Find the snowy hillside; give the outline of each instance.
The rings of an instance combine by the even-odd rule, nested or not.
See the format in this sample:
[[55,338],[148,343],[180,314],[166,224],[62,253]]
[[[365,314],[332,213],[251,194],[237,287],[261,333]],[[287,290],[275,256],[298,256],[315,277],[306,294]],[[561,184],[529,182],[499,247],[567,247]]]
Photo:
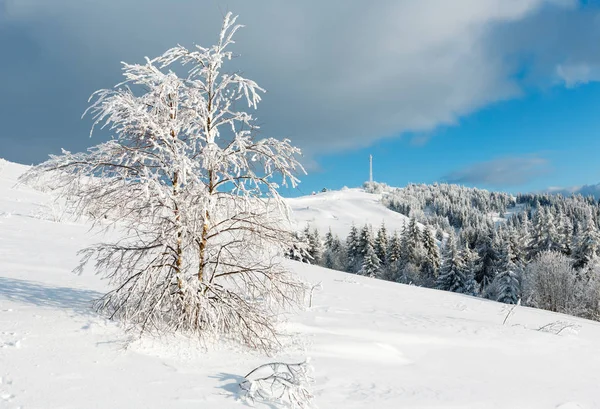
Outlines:
[[[289,261],[289,266],[311,283],[322,282],[322,290],[315,290],[312,309],[290,316],[285,327],[290,336],[289,352],[275,359],[296,361],[310,355],[315,372],[313,389],[319,409],[412,408],[537,408],[584,409],[600,408],[600,323],[518,306],[503,326],[508,306],[486,300],[370,279]],[[117,324],[99,318],[89,308],[89,302],[107,289],[105,283],[89,273],[78,276],[70,272],[77,261],[76,251],[82,246],[102,239],[89,232],[86,225],[57,221],[61,217],[48,196],[24,187],[13,189],[16,179],[25,167],[9,163],[0,164],[0,409],[111,408],[209,408],[213,409],[249,407],[237,399],[237,384],[250,369],[275,358],[246,353],[236,348],[224,347],[207,352],[187,341],[171,339],[142,339],[125,348],[126,336]],[[400,228],[405,218],[378,205],[376,196],[351,189],[291,200],[298,223],[310,221],[323,230],[329,226],[342,236],[350,223],[385,223],[391,229]],[[257,408],[273,408],[259,403]]]
[[343,238],[347,236],[353,221],[358,228],[366,224],[370,224],[376,228],[384,221],[389,231],[401,231],[404,224],[408,222],[408,217],[387,208],[380,203],[381,195],[368,193],[361,189],[353,189],[323,192],[313,195],[287,199],[293,211],[293,216],[297,222],[297,228],[301,230],[309,223],[311,227],[315,227],[324,235],[330,227],[332,232]]

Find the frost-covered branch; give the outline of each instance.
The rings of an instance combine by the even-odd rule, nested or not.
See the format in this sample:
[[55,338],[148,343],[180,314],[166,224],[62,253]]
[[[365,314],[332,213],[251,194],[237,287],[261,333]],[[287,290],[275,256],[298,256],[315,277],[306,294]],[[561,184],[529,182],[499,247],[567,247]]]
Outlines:
[[252,403],[259,401],[278,404],[291,409],[310,409],[313,397],[310,391],[310,384],[312,380],[309,373],[313,370],[307,361],[295,364],[291,364],[283,362],[275,362],[262,365],[256,368],[246,375],[244,381],[240,382],[240,387],[244,394],[244,398]]
[[[182,331],[207,338],[228,337],[255,348],[270,350],[277,346],[275,320],[280,309],[301,304],[305,287],[280,264],[281,254],[295,244],[295,236],[290,232],[289,209],[276,190],[281,185],[297,186],[297,174],[304,171],[297,158],[302,153],[287,140],[255,139],[256,126],[252,115],[236,107],[236,101],[244,101],[249,108],[255,109],[264,90],[253,81],[234,73],[222,73],[223,63],[233,57],[229,47],[237,30],[236,17],[227,14],[217,44],[209,48],[197,46],[192,50],[177,46],[142,64],[123,64],[124,82],[111,89],[96,91],[86,112],[94,121],[92,131],[103,128],[113,133],[113,140],[94,146],[82,154],[64,151],[26,173],[21,181],[42,186],[57,193],[75,216],[92,220],[94,227],[104,231],[115,229],[120,237],[114,242],[100,243],[83,250],[79,272],[89,262],[94,262],[97,273],[110,280],[114,289],[96,304],[99,309],[139,330],[165,332]],[[187,77],[179,77],[176,73],[180,65],[188,67]]]

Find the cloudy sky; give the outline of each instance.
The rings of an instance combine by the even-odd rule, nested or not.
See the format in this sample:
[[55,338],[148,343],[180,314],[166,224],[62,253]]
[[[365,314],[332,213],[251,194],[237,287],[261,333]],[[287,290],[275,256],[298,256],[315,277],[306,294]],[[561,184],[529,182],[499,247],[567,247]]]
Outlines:
[[326,187],[357,186],[368,178],[368,154],[374,154],[375,179],[395,185],[417,182],[445,181],[510,191],[538,190],[546,187],[600,183],[600,137],[600,7],[596,1],[558,0],[301,0],[208,0],[0,0],[0,157],[23,163],[36,163],[63,148],[77,152],[99,142],[103,136],[88,137],[91,121],[81,117],[91,92],[120,82],[120,61],[141,62],[144,56],[156,56],[177,43],[210,45],[215,41],[223,14],[232,10],[246,27],[238,33],[234,51],[239,55],[228,68],[239,70],[268,90],[257,112],[264,136],[289,137],[304,150],[309,173],[297,194]]

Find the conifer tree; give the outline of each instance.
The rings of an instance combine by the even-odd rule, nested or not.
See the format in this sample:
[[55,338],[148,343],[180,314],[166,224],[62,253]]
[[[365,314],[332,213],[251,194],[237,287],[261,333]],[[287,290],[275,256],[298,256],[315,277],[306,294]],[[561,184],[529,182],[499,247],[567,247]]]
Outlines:
[[505,270],[500,272],[495,278],[494,283],[494,287],[497,301],[508,304],[516,304],[520,298],[520,280],[517,272],[509,270]]
[[346,253],[342,243],[338,237],[333,235],[330,228],[327,233],[325,237],[325,247],[323,255],[323,264],[326,268],[343,271],[345,268],[345,263]]
[[415,217],[411,217],[408,225],[402,238],[403,253],[403,260],[405,264],[409,264],[409,263],[418,267],[421,265],[423,253],[423,246],[421,238],[421,234],[416,221]]
[[305,233],[307,235],[309,244],[309,253],[311,257],[311,264],[317,265],[321,265],[322,261],[323,253],[323,245],[317,228],[314,228],[311,232],[308,226],[307,227]]
[[479,255],[478,269],[476,272],[475,278],[481,289],[484,290],[488,285],[492,283],[496,273],[496,265],[498,258],[498,252],[499,242],[495,230],[492,229],[482,233],[479,238],[476,250]]
[[559,245],[563,253],[568,256],[571,256],[573,251],[573,225],[570,219],[566,215],[561,213],[559,219],[558,235],[559,237]]
[[448,238],[442,254],[442,263],[439,275],[436,283],[436,287],[441,290],[461,293],[465,293],[467,290],[467,281],[464,272],[464,268],[463,261],[457,246],[456,240],[453,233],[451,233]]
[[476,251],[472,250],[467,244],[462,251],[462,255],[463,273],[465,277],[465,284],[463,293],[469,295],[478,295],[478,286],[475,280],[475,274],[478,269],[479,256]]
[[437,278],[438,273],[440,266],[440,256],[437,244],[430,228],[424,228],[422,233],[424,254],[423,260],[421,265],[422,279],[433,284]]
[[369,277],[374,278],[379,278],[381,271],[381,264],[379,259],[375,251],[372,241],[367,241],[365,244],[365,252],[362,265],[359,274]]
[[397,282],[403,263],[402,256],[403,256],[401,239],[397,231],[395,231],[391,238],[388,245],[387,258],[387,264],[383,270],[382,274],[384,279]]
[[387,252],[388,256],[388,264],[392,264],[396,263],[401,260],[402,254],[402,243],[397,231],[395,231],[391,238]]
[[383,267],[387,264],[387,256],[388,242],[387,231],[383,222],[378,231],[377,236],[374,243],[375,251]]
[[516,304],[520,296],[520,276],[522,272],[522,266],[519,265],[514,253],[509,239],[507,238],[504,242],[500,254],[498,264],[498,273],[494,280],[493,287],[495,299],[500,302],[511,304]]
[[328,231],[325,236],[325,242],[324,240],[325,250],[330,250],[333,248],[334,236],[331,230],[331,226],[328,230]]
[[368,246],[374,247],[374,240],[371,228],[368,224],[365,224],[361,230],[359,235],[358,242],[358,251],[361,259],[365,257],[367,250]]
[[574,261],[573,267],[577,269],[581,269],[593,263],[597,258],[600,253],[600,233],[592,219],[589,217],[585,224],[585,228],[577,239],[577,246],[573,255]]
[[347,271],[351,273],[357,273],[359,268],[361,264],[359,264],[360,260],[359,239],[359,232],[354,223],[351,226],[349,234],[346,240],[347,264]]

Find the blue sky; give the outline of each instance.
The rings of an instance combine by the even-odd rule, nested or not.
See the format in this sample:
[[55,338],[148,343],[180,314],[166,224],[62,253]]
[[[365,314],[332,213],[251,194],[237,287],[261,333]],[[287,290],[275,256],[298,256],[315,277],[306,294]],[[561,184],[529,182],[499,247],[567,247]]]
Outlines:
[[513,192],[523,192],[544,190],[549,187],[567,187],[600,183],[600,83],[592,83],[574,88],[556,87],[533,91],[528,95],[495,104],[462,118],[456,126],[443,127],[427,134],[405,134],[379,141],[367,148],[319,157],[317,161],[322,168],[312,171],[317,180],[310,179],[302,188],[307,192],[325,187],[336,188],[359,185],[368,178],[368,155],[374,155],[374,179],[395,186],[411,183],[449,182]]
[[304,150],[308,173],[296,195],[327,187],[357,186],[368,178],[368,156],[373,153],[375,179],[393,185],[420,182],[446,181],[513,192],[600,183],[600,167],[598,163],[600,118],[600,2],[569,0],[382,0],[375,3],[365,0],[246,1],[136,0],[0,0],[0,157],[22,163],[36,163],[63,148],[77,152],[102,140],[100,136],[89,139],[90,119],[80,119],[89,95],[97,89],[110,87],[120,81],[120,61],[139,62],[147,55],[153,57],[176,44],[213,43],[224,11],[232,10],[246,27],[240,31],[235,49],[241,56],[232,62],[231,70],[240,70],[268,90],[257,112],[264,136],[289,137]]

